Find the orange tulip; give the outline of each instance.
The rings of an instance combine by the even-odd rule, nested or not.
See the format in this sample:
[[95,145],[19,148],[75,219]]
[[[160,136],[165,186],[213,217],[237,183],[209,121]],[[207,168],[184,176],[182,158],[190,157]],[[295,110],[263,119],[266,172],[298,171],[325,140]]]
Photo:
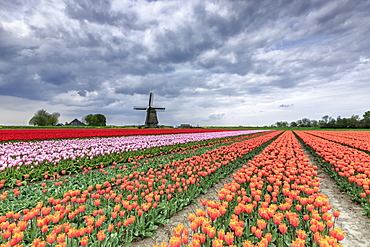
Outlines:
[[180,247],[182,243],[182,239],[179,237],[171,237],[169,243],[170,243],[170,247]]
[[225,231],[222,229],[220,230],[219,230],[217,235],[219,239],[224,240],[225,235]]
[[57,242],[60,243],[64,242],[66,237],[66,234],[64,233],[60,233],[62,234],[58,234],[57,238]]
[[223,247],[223,240],[217,238],[213,240],[212,241],[212,247]]
[[174,236],[177,237],[181,237],[182,234],[184,229],[184,225],[183,224],[179,224],[176,228],[173,229],[174,233]]
[[286,233],[288,228],[287,227],[285,223],[281,223],[278,228],[279,228],[279,231],[284,234]]
[[11,231],[8,230],[2,233],[2,235],[3,239],[7,239],[11,237],[12,234]]
[[298,238],[304,240],[305,240],[307,236],[305,231],[301,229],[296,232]]
[[224,237],[225,243],[228,245],[232,245],[234,240],[234,233],[228,232],[227,232]]
[[267,224],[265,220],[261,219],[257,219],[257,224],[258,228],[262,230],[266,228]]
[[253,245],[251,241],[247,240],[244,241],[242,246],[245,247],[255,247],[254,243]]
[[100,230],[97,234],[97,239],[102,242],[102,240],[103,242],[106,236],[104,232],[104,230]]
[[341,230],[337,228],[334,229],[329,232],[330,236],[331,236],[335,238],[340,241],[344,239],[345,236],[344,231]]
[[262,230],[258,228],[257,228],[255,232],[256,237],[258,238],[262,238],[263,230]]
[[333,212],[333,216],[337,218],[338,217],[340,216],[340,211],[334,210]]
[[55,242],[57,237],[56,234],[50,234],[46,236],[46,239],[47,243],[51,244]]
[[114,229],[114,225],[113,224],[109,224],[108,229],[109,232],[112,232]]
[[210,238],[214,238],[216,234],[216,228],[214,227],[209,227],[208,232],[208,237]]
[[88,244],[88,236],[83,236],[80,241],[80,245],[83,246],[87,246]]
[[189,239],[188,235],[185,235],[181,237],[183,245],[184,244],[188,244],[189,240]]
[[100,199],[96,199],[94,202],[94,205],[98,207],[99,205],[100,207],[101,201]]

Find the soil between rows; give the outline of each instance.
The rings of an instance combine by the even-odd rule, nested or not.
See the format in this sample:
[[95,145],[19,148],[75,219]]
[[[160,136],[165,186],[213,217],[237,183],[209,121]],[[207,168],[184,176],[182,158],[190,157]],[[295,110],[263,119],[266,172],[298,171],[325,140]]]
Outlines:
[[[320,192],[327,196],[334,210],[340,211],[340,215],[335,222],[335,226],[345,231],[346,238],[340,242],[345,247],[370,247],[370,218],[362,215],[363,209],[359,204],[351,200],[349,196],[342,192],[337,188],[334,180],[327,175],[315,161],[308,151],[302,147],[302,148],[312,164],[318,166],[318,175],[320,178]],[[218,200],[218,191],[224,187],[224,184],[234,181],[232,175],[241,168],[237,168],[232,173],[210,188],[208,192],[197,197],[194,202],[172,216],[169,223],[164,226],[159,227],[152,233],[156,236],[154,238],[149,237],[131,242],[131,247],[149,247],[155,244],[160,244],[164,242],[169,243],[170,237],[173,237],[173,229],[179,224],[184,224],[185,228],[190,228],[190,222],[188,219],[188,215],[195,212],[197,208],[202,208],[200,201],[205,198],[208,200]]]
[[320,192],[328,196],[330,203],[333,207],[334,210],[340,211],[340,216],[336,219],[335,223],[335,227],[339,228],[345,232],[345,239],[340,242],[345,247],[370,247],[370,219],[362,214],[363,209],[359,203],[352,201],[348,195],[341,191],[337,186],[334,179],[327,175],[320,166],[316,164],[312,155],[306,150],[303,151],[308,157],[311,163],[318,166],[318,175],[320,178]]

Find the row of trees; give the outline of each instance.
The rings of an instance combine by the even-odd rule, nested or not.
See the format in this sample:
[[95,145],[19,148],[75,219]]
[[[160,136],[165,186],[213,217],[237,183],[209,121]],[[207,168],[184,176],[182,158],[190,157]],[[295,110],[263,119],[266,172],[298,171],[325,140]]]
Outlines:
[[370,128],[370,111],[368,111],[363,114],[362,120],[359,115],[353,115],[348,118],[343,118],[339,115],[336,119],[332,117],[327,115],[323,116],[321,120],[312,120],[305,118],[295,121],[289,123],[286,121],[278,121],[272,126],[277,127],[304,127],[327,128],[339,128],[343,129]]
[[[38,126],[54,126],[58,124],[58,120],[61,114],[57,112],[49,114],[46,110],[42,109],[37,111],[33,117],[29,120],[29,124],[31,125]],[[83,120],[83,123],[89,126],[106,126],[106,117],[102,114],[88,114],[87,116],[83,117],[82,122]],[[68,125],[68,123],[65,124]]]

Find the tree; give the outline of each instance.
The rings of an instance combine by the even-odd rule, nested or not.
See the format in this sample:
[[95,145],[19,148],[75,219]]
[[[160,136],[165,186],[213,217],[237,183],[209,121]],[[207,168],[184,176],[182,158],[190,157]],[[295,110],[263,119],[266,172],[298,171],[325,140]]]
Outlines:
[[320,126],[318,124],[318,121],[316,120],[310,120],[310,124],[311,126],[316,128],[316,127]]
[[349,124],[350,128],[355,128],[359,126],[360,124],[360,119],[359,115],[352,115],[349,119]]
[[297,127],[303,127],[303,123],[302,120],[298,120],[296,121]]
[[56,112],[51,114],[46,111],[45,109],[40,109],[42,110],[38,110],[33,117],[29,120],[29,123],[30,125],[41,126],[56,125],[58,122],[58,118],[60,117],[60,113]]
[[307,118],[303,118],[302,121],[302,127],[311,127],[311,120]]
[[319,125],[322,129],[322,127],[327,127],[327,125],[329,121],[329,117],[330,116],[326,115],[322,117],[322,120],[319,120]]
[[327,125],[328,128],[336,128],[337,124],[335,119],[331,117],[330,116],[329,121]]
[[336,122],[337,121],[330,116],[326,115],[322,117],[322,120],[319,120],[318,125],[319,123],[320,128],[324,128],[335,127]]
[[363,123],[365,128],[370,128],[370,111],[366,111],[363,115]]
[[280,121],[275,123],[276,127],[285,127],[283,128],[288,127],[288,122],[284,121]]
[[338,116],[336,120],[336,127],[339,128],[346,128],[344,119],[341,118],[341,116]]
[[94,126],[93,117],[95,115],[91,114],[86,115],[85,117],[83,117],[82,121],[88,125],[93,126]]
[[[343,118],[339,115],[336,119],[328,115],[323,116],[321,120],[311,120],[307,118],[299,119],[301,120],[294,121],[289,124],[290,127],[313,127],[318,128],[316,127],[325,128],[349,128],[353,129],[358,128],[370,128],[370,111],[366,111],[363,115],[363,119],[361,119],[359,115],[353,115],[348,118]],[[278,127],[284,127],[288,124],[284,121],[279,121],[274,124]]]
[[296,127],[299,125],[294,121],[293,120],[290,124],[290,127]]
[[60,114],[56,112],[54,113],[52,113],[50,118],[49,119],[49,125],[56,125],[58,122],[58,118],[59,120]]
[[96,114],[94,115],[95,121],[97,126],[106,126],[106,117],[102,114]]
[[88,114],[83,118],[83,122],[87,123],[87,125],[92,126],[106,126],[106,117],[102,114]]
[[324,124],[328,124],[329,120],[329,116],[327,115],[326,115],[322,117]]

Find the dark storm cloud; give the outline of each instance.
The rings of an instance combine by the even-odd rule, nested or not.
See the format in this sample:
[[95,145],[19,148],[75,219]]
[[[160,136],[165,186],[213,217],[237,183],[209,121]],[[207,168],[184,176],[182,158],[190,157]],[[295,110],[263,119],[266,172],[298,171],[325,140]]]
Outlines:
[[4,61],[10,59],[15,55],[17,54],[18,47],[13,44],[10,43],[8,39],[7,41],[7,37],[9,37],[10,33],[4,30],[4,28],[0,26],[0,50],[1,50],[0,54],[0,58]]
[[102,24],[113,24],[120,18],[111,14],[111,6],[110,1],[105,0],[91,1],[90,0],[86,1],[70,1],[68,0],[66,6],[66,13],[70,18],[79,20],[83,21],[86,20],[93,23]]
[[[366,77],[370,47],[368,40],[370,4],[366,1],[320,1],[281,0],[277,1],[131,1],[108,0],[59,1],[34,0],[30,1],[8,1],[0,3],[0,95],[17,97],[77,107],[87,106],[106,109],[111,114],[115,109],[132,108],[133,103],[126,99],[138,100],[145,99],[150,91],[163,100],[181,106],[193,107],[200,104],[202,109],[217,108],[221,103],[228,107],[254,104],[258,99],[264,102],[277,101],[270,106],[286,107],[277,97],[285,92],[289,98],[294,92],[329,87],[336,81],[348,86],[347,81],[364,82]],[[210,119],[223,121],[227,115],[202,113]]]

